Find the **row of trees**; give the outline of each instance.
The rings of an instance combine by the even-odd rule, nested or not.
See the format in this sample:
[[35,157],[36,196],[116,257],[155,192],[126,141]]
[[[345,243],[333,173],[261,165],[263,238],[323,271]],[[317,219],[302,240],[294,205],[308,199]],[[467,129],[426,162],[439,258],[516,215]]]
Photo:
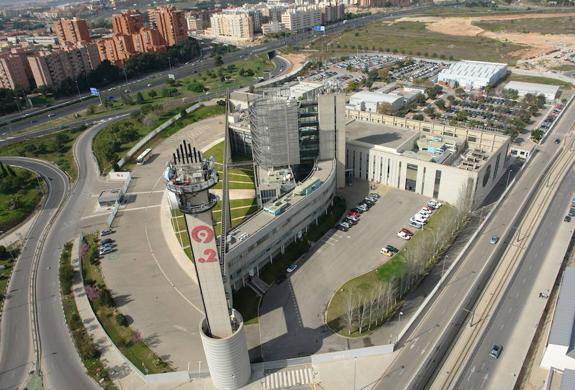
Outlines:
[[372,285],[367,293],[358,289],[350,289],[345,292],[344,298],[344,306],[343,325],[349,335],[356,333],[361,334],[380,325],[388,319],[397,311],[406,295],[420,284],[427,275],[432,267],[439,261],[459,233],[465,226],[471,216],[472,206],[472,193],[468,190],[472,187],[468,185],[461,190],[457,206],[448,208],[443,212],[441,223],[436,225],[431,231],[422,230],[397,256],[402,256],[403,262],[401,271],[386,282],[378,281],[376,285]]

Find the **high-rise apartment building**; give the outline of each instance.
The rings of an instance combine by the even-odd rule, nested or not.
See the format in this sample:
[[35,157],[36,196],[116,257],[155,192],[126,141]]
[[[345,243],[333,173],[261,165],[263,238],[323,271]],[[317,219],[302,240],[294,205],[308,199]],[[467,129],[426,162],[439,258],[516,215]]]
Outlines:
[[30,68],[27,61],[25,54],[11,53],[3,53],[0,57],[0,88],[17,89],[15,88],[30,89],[29,72]]
[[112,29],[114,34],[118,34],[129,35],[136,33],[144,26],[144,22],[143,15],[139,11],[135,10],[130,10],[117,14],[112,14]]
[[223,13],[221,14],[214,14],[211,18],[211,25],[212,33],[215,37],[228,38],[234,40],[252,40],[254,37],[253,19],[246,13]]
[[162,38],[158,30],[147,27],[142,27],[138,32],[131,35],[133,44],[134,51],[137,53],[152,52],[157,52],[161,51],[165,49],[165,47],[162,43]]
[[158,30],[163,41],[163,44],[170,46],[177,44],[186,40],[188,36],[188,30],[184,11],[178,10],[173,6],[161,6],[147,10],[152,27]]
[[75,18],[69,19],[61,19],[55,22],[53,26],[55,32],[58,38],[59,43],[61,46],[69,43],[90,42],[90,37],[89,32],[87,24],[85,20],[74,17]]
[[102,61],[107,60],[116,65],[122,65],[132,56],[136,54],[132,37],[131,35],[114,34],[114,36],[101,39],[96,42],[100,60]]
[[321,16],[322,20],[322,24],[327,24],[336,22],[344,19],[345,15],[345,7],[343,3],[335,4],[327,3],[329,4],[320,4]]
[[289,9],[282,15],[281,21],[285,29],[293,32],[297,32],[312,28],[313,26],[320,25],[322,20],[321,17],[321,13],[320,9],[314,6],[310,6],[306,7],[301,7]]
[[78,78],[81,74],[86,74],[94,70],[99,63],[99,59],[96,52],[94,43],[81,43],[76,46],[68,46],[63,49],[52,51],[39,51],[28,57],[28,62],[35,82],[37,87],[46,86],[58,86],[65,80],[69,78],[74,79]]

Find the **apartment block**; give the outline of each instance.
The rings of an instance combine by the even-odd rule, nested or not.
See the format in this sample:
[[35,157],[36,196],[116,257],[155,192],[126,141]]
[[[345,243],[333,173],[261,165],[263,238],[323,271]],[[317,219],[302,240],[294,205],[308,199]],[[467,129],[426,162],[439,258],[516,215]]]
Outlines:
[[12,53],[4,53],[0,58],[0,88],[17,89],[15,88],[29,89],[31,85],[29,80],[30,70],[26,57],[23,55]]
[[320,5],[321,13],[322,24],[327,24],[336,22],[344,19],[345,15],[345,5],[342,3],[337,4],[333,4],[329,3],[330,4],[326,4]]
[[177,44],[186,40],[188,36],[188,30],[184,11],[178,10],[173,6],[161,6],[147,10],[152,28],[156,28],[159,32],[164,44],[171,46]]
[[197,10],[187,11],[185,14],[187,26],[189,32],[201,32],[205,30],[210,27],[210,19],[213,14],[219,13],[222,11],[219,9],[213,9],[207,10]]
[[84,74],[91,72],[99,64],[99,60],[95,53],[95,44],[91,43],[84,43],[74,47],[69,46],[63,49],[51,51],[39,51],[28,57],[28,61],[35,83],[37,87],[46,86],[58,86],[65,80],[69,78],[75,79]]
[[132,56],[136,54],[132,38],[130,35],[117,34],[111,37],[101,39],[96,42],[99,55],[100,61],[108,60],[115,65],[122,65]]
[[157,52],[165,50],[165,45],[162,44],[162,38],[158,30],[153,29],[148,27],[142,27],[137,33],[131,34],[133,45],[134,51],[138,53],[151,52]]
[[223,13],[221,14],[214,14],[211,18],[211,24],[212,34],[217,37],[229,38],[233,40],[252,40],[254,37],[254,32],[253,19],[246,13]]
[[306,7],[302,7],[289,9],[282,15],[281,22],[285,29],[293,32],[297,32],[312,28],[313,26],[320,25],[322,21],[320,9],[314,6],[310,6]]
[[53,26],[55,32],[58,39],[59,44],[62,45],[69,43],[90,42],[90,37],[89,32],[87,24],[85,20],[74,17],[75,18],[69,19],[61,19],[55,22]]
[[135,10],[128,10],[128,11],[117,14],[112,15],[112,29],[114,34],[118,34],[129,35],[139,32],[140,29],[144,27],[144,22],[143,15],[139,11]]
[[239,8],[224,9],[221,13],[228,14],[244,14],[248,15],[251,19],[252,24],[254,33],[258,33],[261,32],[262,20],[262,12],[260,9],[246,5]]

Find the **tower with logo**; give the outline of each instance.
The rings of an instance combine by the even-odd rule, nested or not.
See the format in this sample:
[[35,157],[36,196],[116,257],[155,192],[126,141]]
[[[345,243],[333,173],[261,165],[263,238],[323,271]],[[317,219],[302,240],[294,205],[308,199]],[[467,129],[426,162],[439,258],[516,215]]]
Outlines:
[[204,158],[201,153],[184,140],[176,150],[164,173],[167,189],[175,194],[180,209],[184,214],[192,249],[194,263],[201,294],[205,317],[199,325],[201,337],[211,377],[216,387],[223,389],[238,389],[249,382],[251,370],[243,321],[241,313],[229,308],[222,270],[223,270],[217,245],[211,209],[216,205],[217,197],[209,191],[219,180],[213,157]]

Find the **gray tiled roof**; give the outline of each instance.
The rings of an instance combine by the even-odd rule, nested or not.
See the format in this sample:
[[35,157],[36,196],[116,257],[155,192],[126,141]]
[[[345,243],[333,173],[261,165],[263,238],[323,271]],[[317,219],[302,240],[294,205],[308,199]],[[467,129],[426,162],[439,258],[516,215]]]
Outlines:
[[559,295],[559,299],[555,311],[549,339],[549,344],[568,346],[568,355],[575,358],[574,343],[575,299],[575,267],[567,267],[564,272]]

